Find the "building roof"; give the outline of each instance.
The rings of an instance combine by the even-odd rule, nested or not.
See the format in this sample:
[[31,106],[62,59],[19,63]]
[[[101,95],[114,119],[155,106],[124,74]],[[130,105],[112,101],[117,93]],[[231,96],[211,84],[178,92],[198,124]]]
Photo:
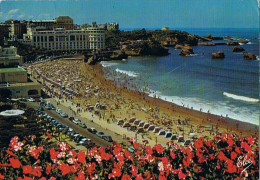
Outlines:
[[55,20],[72,20],[72,18],[68,16],[58,16],[60,17],[56,17]]
[[13,72],[21,72],[26,71],[24,68],[20,67],[16,68],[2,68],[0,69],[0,73],[4,73]]

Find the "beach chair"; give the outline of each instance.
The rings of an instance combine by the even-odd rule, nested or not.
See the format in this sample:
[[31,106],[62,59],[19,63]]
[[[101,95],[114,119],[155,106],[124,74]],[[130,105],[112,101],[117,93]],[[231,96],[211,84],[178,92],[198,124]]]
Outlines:
[[191,141],[190,139],[186,139],[184,143],[184,145],[188,145],[192,142]]
[[184,137],[183,136],[179,136],[178,138],[178,142],[184,142]]
[[149,127],[151,125],[148,123],[144,123],[143,128],[145,129]]
[[138,125],[138,127],[144,127],[142,126],[146,123],[144,121],[140,121]]
[[133,117],[131,119],[130,117],[129,123],[132,123],[137,119]]
[[172,135],[172,133],[168,131],[166,133],[165,131],[165,136],[163,137],[167,138],[170,138]]
[[176,140],[177,138],[177,134],[172,134],[170,139],[172,140]]
[[163,129],[159,130],[159,131],[157,135],[165,135],[165,131],[166,130]]
[[134,122],[135,125],[138,125],[140,121],[141,120],[136,119]]
[[155,127],[153,131],[154,133],[158,133],[161,128],[159,127]]
[[148,131],[153,131],[155,127],[154,125],[150,125],[148,128]]

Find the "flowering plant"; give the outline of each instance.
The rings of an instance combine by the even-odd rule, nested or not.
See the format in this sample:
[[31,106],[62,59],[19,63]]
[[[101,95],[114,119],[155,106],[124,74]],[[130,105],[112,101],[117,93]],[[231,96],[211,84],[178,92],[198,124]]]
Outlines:
[[45,139],[33,136],[26,137],[20,142],[18,137],[13,137],[8,148],[2,148],[0,155],[0,179],[38,179],[42,180],[69,179],[79,180],[88,179],[120,179],[124,180],[133,179],[139,180],[146,179],[210,179],[241,179],[258,179],[259,175],[259,151],[257,139],[254,137],[242,137],[235,134],[225,134],[216,136],[211,140],[206,140],[202,137],[187,147],[178,146],[172,142],[167,143],[167,149],[158,144],[153,147],[145,144],[139,144],[132,140],[135,151],[131,153],[115,141],[110,147],[105,148],[97,146],[92,148],[87,152],[80,151],[76,153],[66,142],[59,142],[56,147],[49,147],[48,142],[49,136]]

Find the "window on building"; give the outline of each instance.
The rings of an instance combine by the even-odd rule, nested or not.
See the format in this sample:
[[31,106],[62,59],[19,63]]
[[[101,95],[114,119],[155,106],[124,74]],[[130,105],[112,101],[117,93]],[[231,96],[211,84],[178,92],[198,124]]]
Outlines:
[[49,36],[49,40],[50,42],[54,41],[54,37],[53,36]]
[[70,35],[70,41],[75,41],[75,35]]

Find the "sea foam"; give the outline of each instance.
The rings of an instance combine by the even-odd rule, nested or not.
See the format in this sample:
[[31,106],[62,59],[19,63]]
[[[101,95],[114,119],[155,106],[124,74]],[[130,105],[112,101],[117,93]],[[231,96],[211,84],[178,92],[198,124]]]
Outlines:
[[257,103],[259,102],[259,99],[252,98],[244,96],[237,95],[225,92],[223,92],[223,95],[236,100],[244,101],[248,102]]
[[118,63],[107,62],[105,61],[101,61],[100,64],[104,67],[108,67],[118,65]]
[[[245,122],[247,122],[253,124],[259,125],[258,118],[259,120],[259,114],[255,113],[252,113],[248,108],[244,107],[242,107],[228,106],[229,102],[230,101],[222,101],[214,102],[214,105],[212,102],[208,102],[208,101],[193,97],[187,97],[169,96],[165,96],[160,93],[161,92],[156,92],[157,98],[159,94],[159,98],[166,101],[171,102],[178,105],[183,106],[187,108],[196,110],[204,112],[208,112],[208,109],[211,114],[226,116],[228,113],[228,117]],[[153,92],[149,96],[153,97]]]
[[115,71],[122,74],[125,74],[131,77],[138,77],[138,73],[136,73],[131,71],[121,70],[117,68]]

